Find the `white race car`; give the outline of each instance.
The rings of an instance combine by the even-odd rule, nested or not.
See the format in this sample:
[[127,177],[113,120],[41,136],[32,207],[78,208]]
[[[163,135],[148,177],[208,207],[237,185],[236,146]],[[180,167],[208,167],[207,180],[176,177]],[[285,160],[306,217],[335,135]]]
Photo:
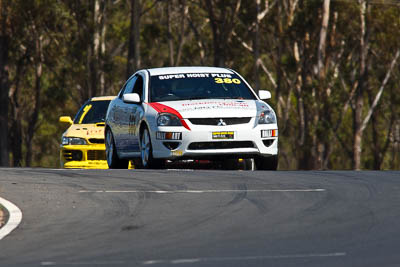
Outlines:
[[278,127],[275,112],[268,104],[260,99],[268,99],[272,96],[269,91],[259,90],[259,97],[249,85],[239,74],[232,70],[224,68],[208,67],[169,67],[139,70],[129,78],[117,96],[109,105],[106,117],[105,138],[107,163],[110,168],[127,168],[129,160],[134,160],[135,167],[156,168],[163,168],[166,161],[201,159],[225,162],[240,159],[253,159],[257,169],[266,170],[276,170],[278,163]]

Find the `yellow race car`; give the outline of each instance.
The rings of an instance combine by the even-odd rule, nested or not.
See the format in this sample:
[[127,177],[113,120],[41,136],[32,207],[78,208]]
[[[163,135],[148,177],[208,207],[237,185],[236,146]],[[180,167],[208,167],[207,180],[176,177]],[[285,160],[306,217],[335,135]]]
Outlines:
[[68,116],[64,116],[60,117],[59,121],[65,123],[69,123],[70,127],[63,133],[60,148],[60,164],[61,168],[73,168],[96,169],[108,169],[108,165],[106,160],[104,136],[105,118],[108,106],[111,100],[115,98],[115,96],[105,96],[103,97],[94,97],[87,101],[80,109],[73,120]]

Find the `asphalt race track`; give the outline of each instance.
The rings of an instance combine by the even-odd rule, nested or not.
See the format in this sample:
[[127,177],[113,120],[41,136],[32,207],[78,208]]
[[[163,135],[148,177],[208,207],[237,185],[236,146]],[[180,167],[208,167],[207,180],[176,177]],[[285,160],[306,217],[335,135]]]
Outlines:
[[0,197],[12,202],[22,210],[23,216],[21,225],[0,241],[0,266],[148,266],[152,267],[173,266],[216,266],[220,267],[285,266],[364,266],[400,266],[400,172],[363,172],[341,171],[284,172],[196,170],[86,170],[15,169],[0,169]]

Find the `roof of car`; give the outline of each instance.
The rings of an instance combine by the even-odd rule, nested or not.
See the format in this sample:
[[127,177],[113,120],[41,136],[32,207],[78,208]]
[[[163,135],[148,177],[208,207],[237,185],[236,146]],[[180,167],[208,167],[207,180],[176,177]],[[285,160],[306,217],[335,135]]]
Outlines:
[[108,100],[112,100],[116,97],[114,96],[99,96],[97,97],[93,97],[92,96],[91,101],[101,101]]
[[205,67],[192,66],[188,67],[169,67],[157,68],[147,69],[149,72],[151,76],[162,75],[169,74],[190,73],[227,73],[231,74],[234,73],[230,70],[225,68],[215,67]]

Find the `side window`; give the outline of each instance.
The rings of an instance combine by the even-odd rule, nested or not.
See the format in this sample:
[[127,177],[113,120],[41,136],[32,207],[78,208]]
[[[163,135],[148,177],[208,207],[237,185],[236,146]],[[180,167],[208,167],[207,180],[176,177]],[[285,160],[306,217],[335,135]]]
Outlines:
[[136,80],[137,80],[137,76],[136,76],[131,79],[127,81],[119,96],[121,98],[124,94],[128,93],[132,93],[133,91],[133,86]]
[[133,89],[133,93],[135,93],[139,94],[141,100],[143,100],[143,80],[142,76],[138,75],[135,83]]

